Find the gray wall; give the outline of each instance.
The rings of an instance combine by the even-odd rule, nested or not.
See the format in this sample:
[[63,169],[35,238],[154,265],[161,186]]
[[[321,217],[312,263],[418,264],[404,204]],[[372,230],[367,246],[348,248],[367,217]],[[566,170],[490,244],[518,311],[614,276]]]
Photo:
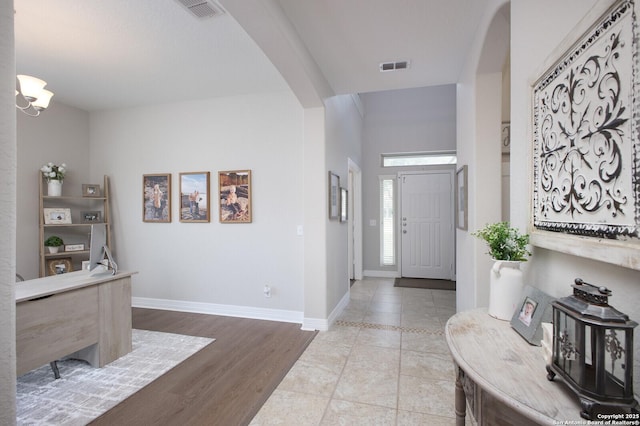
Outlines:
[[[362,168],[363,182],[363,225],[364,265],[365,275],[385,275],[394,276],[399,267],[381,267],[380,260],[379,175],[389,175],[404,171],[421,170],[425,167],[401,168],[381,168],[381,153],[456,150],[456,85],[447,85],[421,88],[361,94],[361,98],[364,105],[363,156]],[[370,225],[371,220],[375,221],[375,225]]]

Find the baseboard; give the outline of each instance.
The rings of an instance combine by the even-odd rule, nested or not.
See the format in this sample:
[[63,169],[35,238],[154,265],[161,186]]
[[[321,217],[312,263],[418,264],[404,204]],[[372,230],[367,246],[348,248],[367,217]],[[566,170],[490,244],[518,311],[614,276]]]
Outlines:
[[274,321],[303,324],[303,312],[241,306],[194,302],[138,297],[132,297],[132,305],[133,307],[176,311],[226,316]]
[[390,271],[370,270],[365,270],[364,272],[364,276],[366,277],[383,278],[396,278],[401,276],[400,272],[398,271]]
[[329,316],[329,319],[308,318],[304,318],[303,325],[300,329],[310,331],[308,330],[328,331],[329,328],[349,303],[350,299],[350,292],[347,292],[340,301]]

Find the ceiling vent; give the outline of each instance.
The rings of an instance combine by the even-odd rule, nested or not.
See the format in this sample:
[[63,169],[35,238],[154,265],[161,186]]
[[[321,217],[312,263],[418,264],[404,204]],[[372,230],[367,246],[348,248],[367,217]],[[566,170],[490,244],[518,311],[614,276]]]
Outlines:
[[201,0],[175,0],[180,4],[186,8],[192,14],[196,17],[201,19],[215,17],[224,14],[224,11],[221,6],[211,1]]
[[409,68],[410,66],[410,61],[406,61],[387,62],[381,63],[379,64],[379,68],[380,72],[387,72],[391,71],[404,70]]

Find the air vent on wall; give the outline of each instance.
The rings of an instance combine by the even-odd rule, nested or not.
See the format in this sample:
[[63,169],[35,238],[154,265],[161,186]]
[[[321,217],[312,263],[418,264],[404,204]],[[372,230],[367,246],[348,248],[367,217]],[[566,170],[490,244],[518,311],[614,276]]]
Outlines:
[[388,62],[380,63],[379,66],[380,72],[386,72],[399,70],[403,70],[409,68],[410,65],[410,61],[404,61]]
[[224,14],[222,7],[209,0],[210,1],[200,0],[177,0],[177,2],[183,6],[195,16],[200,19],[214,17]]

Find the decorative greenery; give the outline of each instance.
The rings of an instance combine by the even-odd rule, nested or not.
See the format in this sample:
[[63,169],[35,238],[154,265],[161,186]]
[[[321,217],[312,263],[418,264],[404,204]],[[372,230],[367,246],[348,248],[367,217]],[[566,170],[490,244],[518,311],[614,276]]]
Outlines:
[[44,246],[49,247],[58,247],[64,245],[63,241],[60,237],[56,236],[49,236],[44,242]]
[[40,168],[44,178],[49,182],[51,180],[56,180],[63,181],[66,173],[66,163],[59,164],[61,165],[56,165],[50,162]]
[[520,235],[518,230],[510,227],[509,222],[498,222],[500,223],[489,224],[477,232],[470,234],[482,239],[486,242],[489,248],[488,254],[495,260],[526,261],[526,256],[532,254],[526,249],[530,239],[528,234]]

